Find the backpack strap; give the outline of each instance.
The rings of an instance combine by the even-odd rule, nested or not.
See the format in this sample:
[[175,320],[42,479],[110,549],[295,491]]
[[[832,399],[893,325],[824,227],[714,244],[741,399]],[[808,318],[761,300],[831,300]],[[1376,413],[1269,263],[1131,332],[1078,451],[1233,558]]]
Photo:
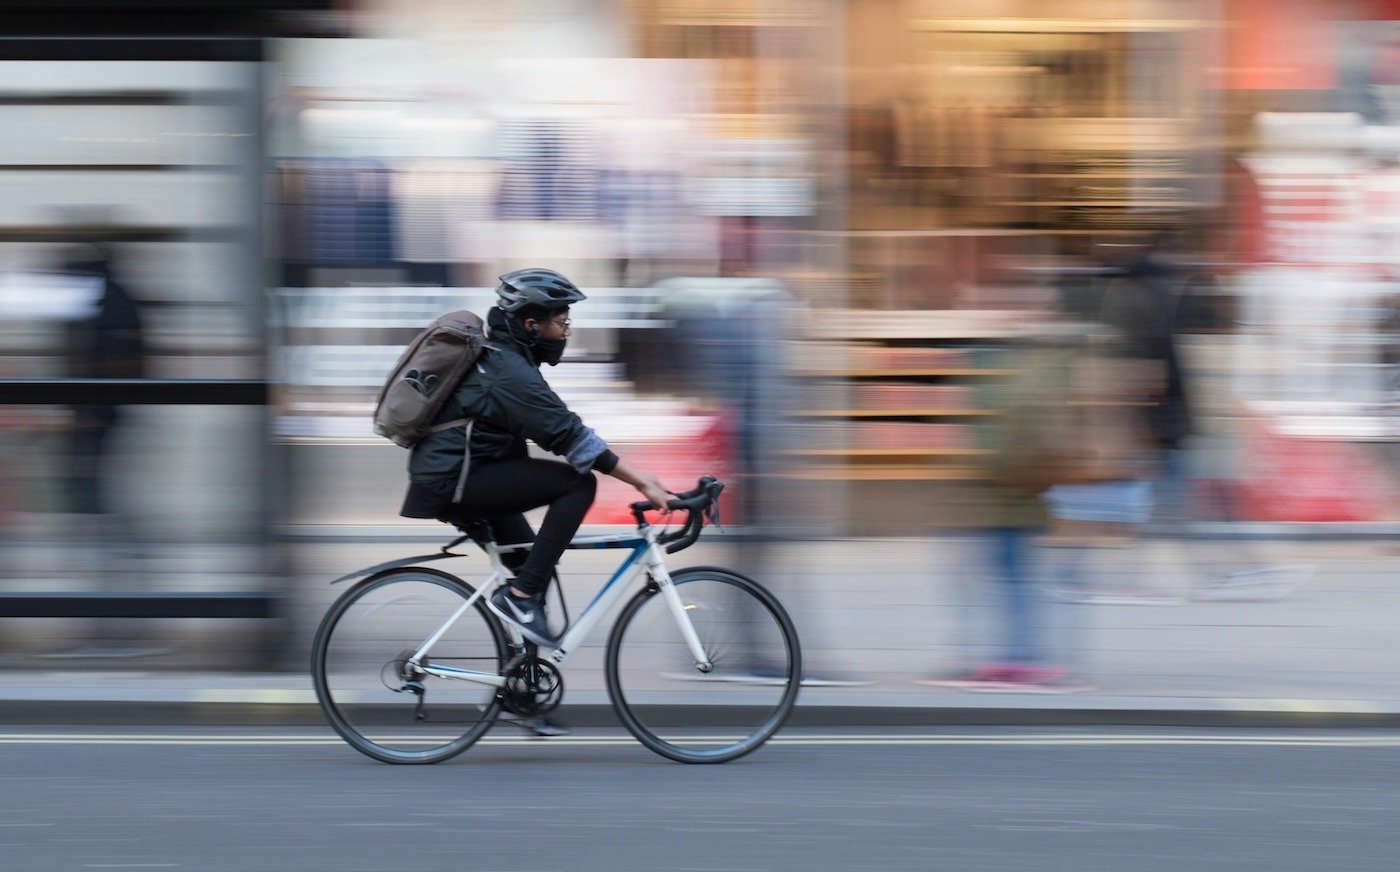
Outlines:
[[470,440],[475,421],[474,419],[463,419],[466,429],[464,440],[464,454],[462,466],[455,489],[452,502],[456,504],[461,502],[470,466]]
[[[470,469],[470,440],[475,421],[471,418],[462,418],[440,424],[433,427],[431,432],[437,432],[465,425],[466,429],[464,437],[464,454],[462,466],[455,489],[452,502],[456,504],[460,503],[464,492],[465,483]],[[500,353],[501,348],[488,342],[483,346],[483,350],[489,349]]]
[[433,426],[429,432],[436,433],[455,428],[465,426],[466,430],[464,437],[464,457],[461,471],[458,478],[452,502],[456,504],[461,502],[467,475],[470,467],[470,440],[475,421],[473,418],[461,418]]
[[467,418],[462,418],[435,425],[429,429],[429,433],[436,433],[470,424],[473,419]]

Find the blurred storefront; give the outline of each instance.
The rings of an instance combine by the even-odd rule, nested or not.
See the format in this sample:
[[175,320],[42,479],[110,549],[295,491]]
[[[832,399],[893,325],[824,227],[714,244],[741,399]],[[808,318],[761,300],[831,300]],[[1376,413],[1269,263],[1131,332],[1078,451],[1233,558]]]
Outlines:
[[[1383,280],[1327,255],[1325,268],[1275,261],[1267,246],[1354,247],[1358,222],[1324,206],[1298,223],[1288,210],[1314,208],[1315,181],[1340,203],[1367,203],[1372,258],[1386,220],[1391,139],[1357,120],[1385,111],[1385,71],[1369,61],[1375,30],[1355,23],[1389,17],[1386,4],[1120,0],[969,4],[948,0],[578,2],[567,16],[551,5],[488,3],[458,5],[388,0],[358,4],[351,39],[279,41],[271,112],[282,306],[368,294],[394,309],[418,287],[487,288],[504,267],[543,256],[610,300],[609,315],[582,329],[560,383],[604,428],[682,441],[707,429],[652,371],[671,301],[657,283],[672,277],[779,279],[815,312],[791,367],[805,386],[803,477],[841,483],[829,501],[844,530],[888,532],[924,524],[928,490],[981,475],[977,440],[991,413],[1006,338],[1045,317],[1067,292],[1063,277],[1170,232],[1194,271],[1186,342],[1214,455],[1205,487],[1231,496],[1218,515],[1242,520],[1383,521],[1394,515],[1393,487],[1358,439],[1386,439]],[[412,317],[380,330],[330,319],[291,326],[296,346],[286,350],[284,430],[313,444],[338,427],[349,467],[365,469],[357,451],[374,452],[387,485],[399,461],[358,426],[381,367],[365,365],[355,388],[333,392],[297,381],[349,357],[380,362],[411,333]],[[1330,501],[1279,501],[1277,482],[1298,479],[1294,457],[1330,457],[1313,476]],[[362,520],[379,505],[321,495],[325,521]],[[1328,443],[1278,451],[1271,447],[1291,437]],[[1293,132],[1312,140],[1300,165]],[[1382,485],[1358,489],[1360,472]]]
[[848,403],[822,412],[850,426],[845,455],[828,470],[849,480],[852,503],[872,507],[857,516],[917,533],[889,516],[913,518],[915,524],[956,523],[964,507],[935,496],[948,483],[985,476],[984,431],[994,419],[1007,338],[1046,317],[1057,304],[1053,278],[1061,266],[1082,264],[1100,247],[1132,243],[1212,203],[1211,173],[1219,153],[1212,147],[1210,94],[1201,59],[1210,56],[1218,33],[1210,4],[1122,2],[957,3],[868,1],[849,3],[845,17],[846,219],[836,232],[846,251],[844,307],[852,314],[825,322],[814,359],[846,359]]
[[1400,129],[1389,107],[1396,77],[1395,48],[1400,4],[1380,2],[1266,4],[1241,0],[1227,5],[1230,27],[1223,151],[1231,160],[1229,176],[1231,291],[1236,294],[1239,318],[1229,371],[1238,429],[1238,494],[1246,517],[1271,521],[1392,522],[1400,509],[1396,487],[1395,361],[1397,281],[1395,166],[1400,153]]
[[[1060,310],[1092,320],[1112,287],[1095,270],[1168,234],[1191,273],[1183,342],[1212,459],[1201,487],[1223,495],[1222,521],[1390,523],[1400,514],[1388,455],[1395,436],[1400,202],[1400,4],[1374,0],[573,0],[566,2],[374,0],[352,3],[141,2],[102,12],[95,3],[0,4],[13,15],[14,37],[0,40],[8,197],[0,208],[0,363],[8,380],[66,377],[65,339],[97,297],[85,275],[55,278],[75,243],[113,248],[119,275],[141,311],[144,380],[270,381],[270,410],[259,395],[239,406],[93,398],[130,409],[114,442],[131,538],[180,544],[184,557],[132,565],[162,586],[218,549],[263,549],[273,527],[314,531],[394,524],[405,456],[369,431],[368,411],[386,367],[420,326],[445,309],[487,306],[496,275],[527,262],[558,267],[590,291],[566,360],[550,379],[601,433],[678,476],[714,443],[724,415],[687,387],[677,324],[781,285],[801,304],[800,326],[779,329],[799,405],[790,475],[822,485],[819,530],[852,534],[924,533],[959,514],[940,489],[986,476],[982,436],[993,419],[1008,339]],[[75,528],[64,485],[73,407],[25,402],[5,406],[1,509],[11,540],[47,545],[8,549],[10,578],[79,589],[88,582],[39,572]],[[252,590],[258,581],[192,581]]]
[[[5,36],[0,39],[3,203],[0,210],[0,517],[0,615],[6,618],[3,662],[34,655],[50,663],[124,663],[178,650],[186,634],[200,633],[199,655],[182,652],[185,664],[269,662],[283,638],[275,621],[288,577],[271,540],[280,500],[266,407],[262,195],[265,36],[280,29],[265,4],[236,2],[4,2]],[[152,616],[195,619],[155,627]],[[219,622],[217,631],[204,625],[209,618],[259,618]],[[325,6],[294,0],[287,7]]]
[[[717,301],[747,277],[799,276],[807,261],[806,233],[841,222],[835,203],[840,173],[819,171],[818,161],[837,158],[818,120],[840,108],[807,70],[837,71],[831,18],[803,3],[744,17],[710,4],[698,11],[659,4],[580,2],[572,15],[534,4],[364,3],[353,40],[279,40],[271,144],[280,234],[281,287],[273,295],[278,340],[279,432],[298,459],[295,518],[303,525],[396,522],[383,493],[402,488],[403,453],[373,436],[365,423],[385,367],[434,307],[487,306],[496,276],[525,262],[547,262],[588,288],[590,303],[578,309],[568,357],[549,377],[564,398],[627,453],[684,479],[723,466],[721,456],[690,469],[719,424],[718,411],[674,390],[663,374],[679,354],[652,354],[672,341],[677,312],[696,296]],[[593,521],[614,522],[627,493],[606,481]],[[836,302],[840,289],[829,273],[812,272],[819,293]],[[345,471],[367,484],[347,499]],[[702,281],[681,292],[666,283],[675,277]]]

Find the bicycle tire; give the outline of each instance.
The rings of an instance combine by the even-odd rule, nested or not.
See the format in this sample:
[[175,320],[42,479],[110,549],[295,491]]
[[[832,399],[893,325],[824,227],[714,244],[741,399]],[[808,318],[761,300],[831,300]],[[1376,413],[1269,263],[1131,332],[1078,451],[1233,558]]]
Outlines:
[[[390,686],[403,681],[401,655],[415,649],[476,591],[465,581],[438,569],[399,566],[361,580],[334,602],[320,623],[313,644],[311,668],[318,701],[330,725],[347,743],[368,757],[391,764],[433,764],[463,753],[493,726],[501,707],[499,692],[491,686],[460,680],[421,675],[423,709],[429,720],[416,720],[418,696]],[[482,598],[459,619],[430,653],[429,661],[480,660],[483,670],[501,671],[510,650],[500,623],[486,608]],[[431,720],[434,712],[469,718],[465,721]],[[371,678],[377,663],[381,687],[374,687]],[[446,710],[438,701],[445,693],[450,698]],[[443,657],[431,656],[446,648]],[[414,750],[425,742],[430,747]]]
[[[782,728],[797,701],[802,671],[800,643],[792,621],[778,599],[752,578],[724,568],[703,566],[681,569],[672,578],[715,671],[704,673],[697,671],[662,594],[654,584],[636,594],[624,607],[610,632],[605,659],[605,675],[611,703],[623,726],[648,749],[672,760],[692,764],[729,762],[757,750]],[[757,684],[736,694],[722,670],[736,665],[729,657],[754,655],[756,647],[780,648],[775,678],[760,695]],[[733,741],[710,734],[688,737],[686,720],[711,719],[710,726],[728,730],[751,719],[758,722]],[[678,676],[661,671],[659,681],[652,671],[678,659],[692,661],[680,667]],[[635,655],[626,654],[629,632],[634,634]],[[736,637],[748,635],[748,646],[733,646]],[[762,629],[766,638],[756,640],[754,629]],[[718,686],[722,691],[717,702],[712,691]],[[749,610],[750,619],[735,619]],[[671,638],[666,637],[668,621]]]

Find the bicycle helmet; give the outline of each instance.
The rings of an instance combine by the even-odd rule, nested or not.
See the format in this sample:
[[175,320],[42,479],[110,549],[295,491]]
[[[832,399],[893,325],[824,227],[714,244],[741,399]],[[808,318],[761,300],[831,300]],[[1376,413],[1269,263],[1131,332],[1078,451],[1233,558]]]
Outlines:
[[508,313],[514,314],[531,307],[547,310],[560,310],[587,298],[567,277],[555,271],[542,268],[528,268],[511,272],[499,277],[501,283],[497,289],[497,307]]

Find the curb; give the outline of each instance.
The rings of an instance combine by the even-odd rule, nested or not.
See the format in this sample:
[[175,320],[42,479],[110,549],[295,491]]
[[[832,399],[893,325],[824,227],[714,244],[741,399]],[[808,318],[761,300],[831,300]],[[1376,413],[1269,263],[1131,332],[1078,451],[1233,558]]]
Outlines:
[[[1158,700],[1136,706],[1108,702],[1079,706],[1032,704],[902,705],[800,704],[793,710],[789,727],[1118,726],[1308,729],[1400,729],[1400,707],[1380,702],[1271,700],[1195,700],[1196,706],[1161,705]],[[325,718],[316,702],[289,698],[302,692],[254,692],[243,698],[221,699],[194,694],[184,699],[138,700],[18,699],[0,700],[0,726],[182,726],[281,727],[326,726]],[[602,701],[560,705],[555,717],[575,727],[620,727],[612,708]],[[665,706],[665,716],[696,727],[724,725],[738,707],[723,705]]]

